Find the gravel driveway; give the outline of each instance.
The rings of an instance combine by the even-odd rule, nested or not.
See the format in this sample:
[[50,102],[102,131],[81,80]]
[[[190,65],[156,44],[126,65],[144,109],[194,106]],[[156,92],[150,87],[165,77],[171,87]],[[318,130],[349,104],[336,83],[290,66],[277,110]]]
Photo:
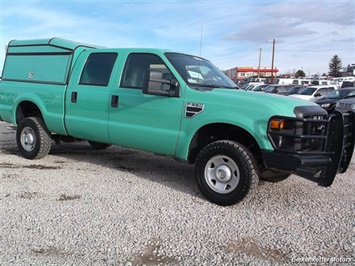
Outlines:
[[87,142],[53,144],[50,154],[42,160],[26,160],[18,154],[15,138],[15,127],[0,121],[0,229],[0,265],[238,265],[283,265],[287,264],[310,265],[328,264],[337,265],[355,265],[355,160],[354,156],[347,173],[338,175],[331,188],[324,188],[294,175],[280,183],[261,182],[254,200],[229,207],[222,207],[209,203],[198,191],[193,179],[194,167],[169,158],[114,146],[102,151],[92,150]]

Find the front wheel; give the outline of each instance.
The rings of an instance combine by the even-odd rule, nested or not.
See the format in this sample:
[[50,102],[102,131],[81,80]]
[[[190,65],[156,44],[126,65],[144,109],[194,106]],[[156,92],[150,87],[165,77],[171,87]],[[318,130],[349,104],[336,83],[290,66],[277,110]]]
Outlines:
[[39,159],[45,157],[49,153],[51,146],[51,137],[42,119],[38,117],[26,117],[19,123],[16,134],[16,140],[18,148],[22,156],[28,159]]
[[214,142],[206,146],[199,154],[196,160],[195,168],[195,172],[197,184],[202,194],[210,201],[216,204],[224,206],[236,204],[254,193],[257,187],[259,179],[257,167],[254,157],[248,149],[240,143],[232,141],[227,141],[223,140]]

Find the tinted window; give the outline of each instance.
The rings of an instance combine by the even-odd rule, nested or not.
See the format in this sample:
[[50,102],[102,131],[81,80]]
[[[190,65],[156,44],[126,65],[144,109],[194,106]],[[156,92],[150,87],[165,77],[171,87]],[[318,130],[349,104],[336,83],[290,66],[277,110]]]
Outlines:
[[355,91],[350,92],[347,96],[348,97],[354,97],[355,95]]
[[82,72],[79,84],[85,85],[106,86],[108,85],[112,70],[117,57],[117,53],[94,53],[89,56]]
[[327,94],[327,98],[332,99],[340,99],[348,92],[344,91],[337,90],[332,92],[328,95]]
[[316,88],[312,87],[307,87],[305,88],[300,90],[299,93],[301,95],[312,95],[316,90]]
[[327,89],[327,94],[328,94],[334,91],[335,89],[331,87]]
[[321,94],[319,95],[324,96],[328,94],[328,90],[325,88],[321,89],[320,89],[315,93],[317,94]]
[[278,87],[277,89],[278,93],[285,93],[286,92],[286,88],[284,87]]

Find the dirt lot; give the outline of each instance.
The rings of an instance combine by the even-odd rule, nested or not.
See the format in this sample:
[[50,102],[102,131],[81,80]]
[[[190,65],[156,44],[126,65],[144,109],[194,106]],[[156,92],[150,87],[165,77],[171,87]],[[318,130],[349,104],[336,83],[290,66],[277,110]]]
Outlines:
[[0,122],[0,205],[1,209],[0,226],[0,265],[207,265],[226,265],[247,264],[252,265],[317,264],[332,262],[336,265],[353,265],[355,261],[355,161],[354,156],[347,174],[338,175],[332,187],[323,188],[296,176],[275,184],[261,182],[253,201],[229,207],[221,207],[210,203],[204,199],[195,186],[193,166],[177,162],[169,158],[114,146],[102,151],[95,151],[85,142],[57,145],[53,143],[50,155],[40,160],[26,160],[18,154],[15,138],[15,128],[9,124]]

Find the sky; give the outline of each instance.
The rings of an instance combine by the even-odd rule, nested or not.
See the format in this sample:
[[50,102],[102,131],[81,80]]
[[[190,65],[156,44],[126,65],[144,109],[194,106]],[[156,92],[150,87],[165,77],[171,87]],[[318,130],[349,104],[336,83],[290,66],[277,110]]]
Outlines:
[[320,1],[300,0],[269,1],[265,0],[179,0],[121,1],[117,0],[95,1],[70,1],[60,0],[34,1],[0,0],[0,71],[2,71],[6,46],[10,40],[42,39],[55,37],[107,47],[135,47],[162,48],[205,57],[222,70],[244,66],[258,67],[259,59],[261,67],[271,67],[273,40],[275,40],[274,67],[279,68],[279,74],[293,73],[301,69],[308,75],[328,73],[330,60],[337,54],[341,60],[344,67],[355,63],[355,0]]

